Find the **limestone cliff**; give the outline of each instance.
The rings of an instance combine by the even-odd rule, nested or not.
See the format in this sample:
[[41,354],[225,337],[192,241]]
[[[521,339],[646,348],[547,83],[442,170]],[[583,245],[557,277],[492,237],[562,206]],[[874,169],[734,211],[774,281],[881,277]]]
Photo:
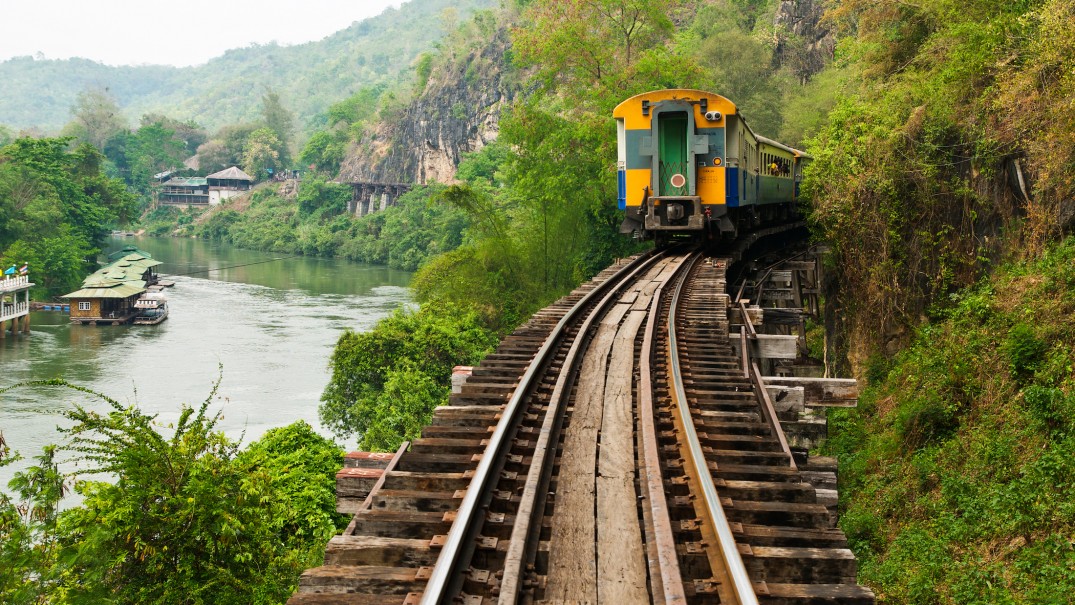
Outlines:
[[500,27],[487,42],[466,52],[448,49],[443,52],[459,54],[442,58],[422,92],[402,109],[394,119],[383,121],[354,146],[342,165],[338,181],[423,184],[433,182],[453,182],[456,168],[464,153],[478,150],[497,138],[500,113],[515,96],[516,90],[505,55],[510,46],[508,30]]
[[825,10],[825,0],[780,0],[774,18],[777,41],[775,56],[778,62],[789,66],[801,81],[805,81],[823,69],[832,60],[835,44],[833,32],[821,23]]

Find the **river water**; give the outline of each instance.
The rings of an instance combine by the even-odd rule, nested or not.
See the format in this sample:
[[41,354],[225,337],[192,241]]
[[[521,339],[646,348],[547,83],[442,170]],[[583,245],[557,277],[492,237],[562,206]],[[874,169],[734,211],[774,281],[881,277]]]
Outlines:
[[[409,301],[409,273],[378,266],[250,251],[202,240],[128,237],[110,239],[106,253],[134,244],[164,263],[156,271],[176,284],[165,290],[171,308],[168,320],[156,326],[71,326],[67,313],[39,311],[31,312],[31,334],[0,340],[0,388],[24,381],[62,378],[158,416],[163,425],[175,420],[183,403],[196,406],[206,399],[218,374],[223,377],[211,410],[221,410],[224,419],[217,426],[231,437],[249,443],[269,429],[303,419],[328,436],[318,421],[319,398],[329,378],[328,362],[337,338],[347,328],[361,332]],[[28,459],[40,453],[42,446],[63,440],[55,427],[64,423],[61,413],[79,404],[106,412],[108,404],[67,389],[51,388],[21,388],[0,394],[0,432],[9,445]],[[29,464],[27,460],[0,470],[0,490],[4,490],[13,473]]]

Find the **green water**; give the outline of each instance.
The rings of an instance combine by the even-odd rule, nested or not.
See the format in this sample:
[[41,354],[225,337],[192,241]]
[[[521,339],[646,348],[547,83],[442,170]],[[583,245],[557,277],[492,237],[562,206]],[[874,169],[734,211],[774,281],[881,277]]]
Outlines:
[[[158,414],[163,424],[175,420],[182,403],[197,405],[207,397],[221,365],[222,381],[213,406],[225,415],[219,427],[232,437],[252,441],[269,429],[303,419],[321,430],[317,415],[319,397],[329,377],[328,362],[337,337],[348,328],[361,331],[409,301],[409,273],[378,266],[249,251],[199,240],[131,237],[111,239],[106,253],[133,244],[164,262],[156,271],[177,285],[167,289],[170,317],[158,326],[71,326],[66,312],[32,312],[30,335],[0,340],[0,388],[23,381],[62,378]],[[0,395],[0,431],[10,446],[28,458],[40,452],[41,446],[61,441],[55,427],[64,422],[60,414],[78,404],[106,410],[101,402],[60,388],[22,388]],[[5,487],[15,468],[0,469],[0,490]]]

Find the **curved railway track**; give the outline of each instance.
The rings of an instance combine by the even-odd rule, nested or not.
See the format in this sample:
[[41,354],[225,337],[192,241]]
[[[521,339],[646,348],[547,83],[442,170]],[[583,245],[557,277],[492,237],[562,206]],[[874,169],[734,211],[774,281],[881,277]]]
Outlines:
[[637,257],[606,271],[571,295],[539,313],[487,358],[415,442],[401,446],[363,502],[348,529],[328,544],[324,566],[305,572],[291,604],[440,603],[873,603],[873,594],[855,583],[855,561],[811,484],[803,479],[756,366],[736,355],[729,339],[729,298],[723,285],[728,261],[694,252],[667,252]]

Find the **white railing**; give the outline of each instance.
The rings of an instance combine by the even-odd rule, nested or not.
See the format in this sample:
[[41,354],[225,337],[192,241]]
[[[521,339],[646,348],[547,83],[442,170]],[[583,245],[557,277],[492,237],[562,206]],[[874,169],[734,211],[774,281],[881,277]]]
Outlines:
[[0,321],[4,321],[26,315],[29,313],[29,303],[18,303],[16,304],[3,304],[0,308]]
[[8,291],[22,289],[28,287],[30,284],[28,275],[22,275],[20,276],[10,277],[6,279],[0,279],[0,291]]

